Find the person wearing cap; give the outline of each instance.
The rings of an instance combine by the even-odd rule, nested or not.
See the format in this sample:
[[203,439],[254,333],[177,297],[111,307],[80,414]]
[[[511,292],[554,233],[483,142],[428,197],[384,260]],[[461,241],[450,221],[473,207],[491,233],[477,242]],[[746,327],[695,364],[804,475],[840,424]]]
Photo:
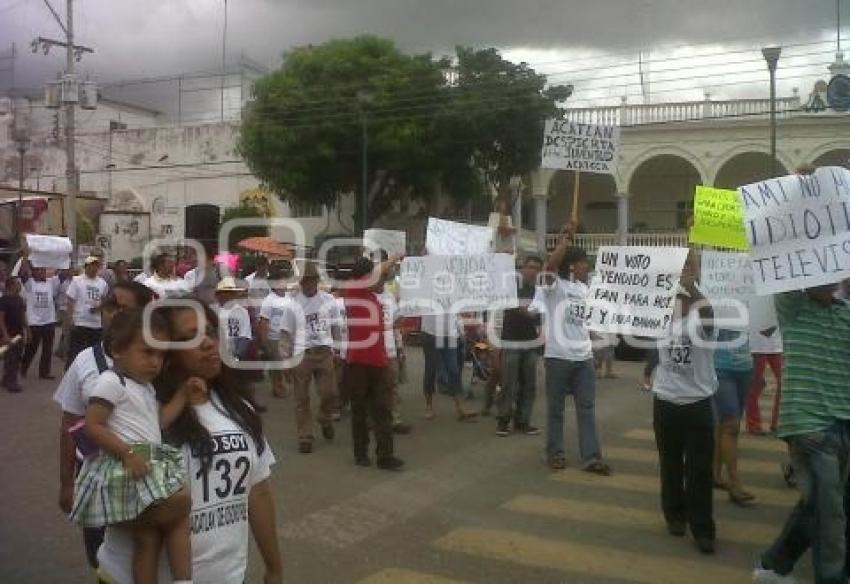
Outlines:
[[100,342],[102,338],[101,304],[108,294],[108,286],[105,280],[97,275],[101,266],[99,257],[89,256],[85,259],[83,273],[73,278],[66,293],[68,301],[67,311],[71,316],[72,321],[66,365],[66,369],[70,366],[79,352]]
[[288,276],[281,268],[274,268],[270,274],[270,281],[271,291],[263,300],[259,311],[257,323],[258,335],[263,360],[274,363],[270,368],[269,373],[272,383],[272,390],[274,395],[279,398],[285,398],[287,394],[287,385],[284,379],[281,348],[282,319],[292,300],[287,294]]
[[713,399],[718,387],[714,364],[714,340],[716,336],[713,320],[713,309],[695,285],[696,262],[689,258],[681,275],[673,316],[667,336],[658,340],[659,364],[652,386],[653,400],[653,424],[659,458],[662,509],[670,535],[683,537],[689,527],[699,552],[707,554],[715,553],[715,526],[713,510],[715,419]]
[[267,296],[271,289],[269,285],[269,259],[265,256],[259,256],[257,259],[254,272],[246,276],[245,280],[248,286],[250,297],[261,300]]
[[573,246],[575,227],[571,222],[563,230],[561,240],[547,261],[546,269],[537,288],[530,310],[542,314],[546,338],[544,357],[547,413],[546,426],[546,458],[551,470],[563,470],[566,466],[564,443],[564,412],[566,396],[571,394],[575,403],[582,470],[601,475],[610,475],[610,467],[603,461],[595,416],[595,386],[596,380],[590,336],[585,324],[589,266],[585,252]]
[[318,289],[320,275],[315,263],[307,261],[304,265],[303,273],[300,280],[300,291],[296,292],[286,307],[281,323],[281,328],[288,341],[287,345],[292,347],[292,355],[297,363],[291,373],[294,383],[295,413],[299,452],[305,454],[312,453],[314,438],[310,394],[310,386],[314,379],[320,400],[319,413],[317,419],[324,438],[331,441],[335,435],[332,418],[336,412],[338,399],[336,385],[333,346],[339,338],[337,310],[337,303],[332,295]]
[[344,382],[350,397],[352,433],[355,464],[362,466],[371,466],[372,462],[369,456],[369,416],[374,430],[376,446],[377,468],[384,470],[399,470],[405,463],[394,454],[394,440],[392,428],[393,393],[389,380],[389,360],[384,339],[383,309],[376,292],[388,272],[399,260],[398,256],[394,256],[376,266],[370,258],[362,257],[356,261],[343,291],[345,303],[348,338]]
[[242,360],[253,338],[250,316],[247,309],[239,303],[239,299],[243,298],[247,291],[247,287],[239,283],[232,277],[225,277],[216,286],[215,296],[217,305],[213,307],[217,311],[228,349],[228,354],[237,360]]

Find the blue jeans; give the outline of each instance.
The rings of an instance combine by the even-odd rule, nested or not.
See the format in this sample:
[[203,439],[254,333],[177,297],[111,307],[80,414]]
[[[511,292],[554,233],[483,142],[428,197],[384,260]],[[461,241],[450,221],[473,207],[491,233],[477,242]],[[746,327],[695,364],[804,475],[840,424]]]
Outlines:
[[458,355],[457,340],[443,337],[438,338],[428,333],[422,333],[422,343],[425,360],[425,368],[423,378],[423,391],[426,396],[433,396],[439,372],[445,375],[445,379],[439,378],[440,382],[444,384],[447,394],[451,396],[459,396],[463,394],[463,390],[459,364],[460,360]]
[[595,417],[595,374],[592,358],[585,361],[572,361],[554,358],[545,358],[547,406],[546,449],[547,459],[564,456],[564,412],[566,396],[571,393],[575,404],[579,437],[579,450],[583,466],[601,460],[601,455]]
[[846,522],[844,499],[848,476],[848,455],[850,451],[850,421],[836,421],[831,427],[822,431],[788,437],[788,442],[793,466],[798,475],[801,492],[801,499],[792,511],[775,543],[762,556],[762,565],[783,575],[789,574],[808,543],[811,547],[816,583],[821,584],[846,583],[845,569],[846,551]]
[[512,418],[515,425],[520,427],[528,426],[533,408],[536,391],[536,379],[538,352],[536,348],[530,349],[504,349],[503,354],[503,388],[497,399],[499,419],[505,422],[510,422]]

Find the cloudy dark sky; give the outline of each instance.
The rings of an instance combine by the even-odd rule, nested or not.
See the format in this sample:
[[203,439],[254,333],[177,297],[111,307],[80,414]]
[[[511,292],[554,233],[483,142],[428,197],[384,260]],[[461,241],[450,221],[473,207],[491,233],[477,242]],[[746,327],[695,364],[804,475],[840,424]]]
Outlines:
[[[617,78],[618,70],[602,79],[591,69],[634,59],[638,49],[648,50],[656,72],[670,67],[663,60],[676,55],[705,54],[713,56],[712,73],[725,62],[760,76],[757,51],[734,53],[734,58],[718,55],[727,50],[755,49],[769,43],[789,44],[786,77],[821,74],[835,47],[823,42],[835,36],[835,0],[280,0],[229,0],[228,47],[232,60],[241,50],[266,65],[274,66],[288,47],[367,32],[390,37],[406,50],[444,52],[456,44],[499,46],[515,56],[542,63],[541,69],[559,75],[557,81],[567,81],[570,76],[597,83],[586,87],[585,98],[626,89],[630,80]],[[76,14],[79,42],[95,47],[97,54],[86,57],[80,69],[103,81],[219,68],[224,0],[78,0]],[[32,55],[28,44],[35,35],[56,36],[61,33],[41,0],[0,0],[0,51],[15,41],[23,50],[17,64],[17,86],[38,87],[63,66],[60,55]],[[686,67],[705,68],[709,62],[680,60],[672,74],[657,73],[659,90],[671,85],[662,81],[678,74],[695,77]],[[704,89],[724,85],[709,78],[703,83],[695,79],[692,85]],[[0,90],[9,86],[8,73],[0,73]],[[843,0],[846,21],[850,22],[850,0]],[[50,0],[56,7],[64,10],[63,0]]]

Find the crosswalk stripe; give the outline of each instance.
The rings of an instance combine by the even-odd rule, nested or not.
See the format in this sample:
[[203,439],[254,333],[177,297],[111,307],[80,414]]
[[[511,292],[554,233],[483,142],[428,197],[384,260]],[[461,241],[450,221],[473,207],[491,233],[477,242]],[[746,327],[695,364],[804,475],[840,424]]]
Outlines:
[[744,581],[746,573],[721,564],[687,560],[618,550],[581,544],[570,541],[546,539],[509,531],[478,528],[459,528],[434,541],[434,545],[440,549],[509,562],[531,567],[554,569],[562,572],[583,574],[597,577],[618,578],[626,581],[649,584],[662,584],[734,582]]
[[[604,447],[603,454],[606,460],[632,461],[637,462],[657,463],[658,459],[657,452],[654,448]],[[754,474],[765,474],[771,476],[779,476],[781,472],[780,466],[778,462],[774,462],[760,461],[739,457],[738,463],[740,471],[745,475],[749,473]]]
[[[599,487],[624,491],[630,491],[660,495],[660,484],[658,476],[650,476],[616,472],[612,476],[605,477],[577,470],[567,469],[569,470],[554,473],[550,476],[551,480],[581,486]],[[760,504],[784,507],[789,507],[796,503],[799,495],[794,489],[777,489],[758,487],[747,485],[746,489],[756,497],[755,504]],[[726,500],[729,496],[723,491],[715,490],[715,500]]]
[[[742,433],[739,442],[739,449],[743,451],[754,451],[785,454],[787,451],[787,447],[785,443],[778,439],[765,437],[763,438],[751,437]],[[653,430],[640,428],[628,431],[623,436],[628,439],[643,441],[650,441],[654,443],[655,437]]]
[[430,574],[423,573],[405,569],[388,568],[360,580],[358,584],[397,584],[401,583],[408,584],[463,584],[461,581]]
[[[503,508],[513,511],[560,519],[597,524],[619,528],[630,528],[659,533],[665,533],[664,521],[660,511],[652,512],[639,509],[572,499],[543,497],[535,495],[521,495],[503,504]],[[753,522],[722,519],[718,523],[718,540],[747,544],[762,545],[770,543],[777,534],[777,527]]]

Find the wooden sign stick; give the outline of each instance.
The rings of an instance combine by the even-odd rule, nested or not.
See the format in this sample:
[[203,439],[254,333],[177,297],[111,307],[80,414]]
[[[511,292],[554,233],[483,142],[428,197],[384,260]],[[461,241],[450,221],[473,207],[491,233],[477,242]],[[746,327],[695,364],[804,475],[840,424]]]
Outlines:
[[571,215],[570,219],[574,224],[578,223],[579,208],[580,186],[580,171],[576,169],[575,173],[574,182],[573,197]]

